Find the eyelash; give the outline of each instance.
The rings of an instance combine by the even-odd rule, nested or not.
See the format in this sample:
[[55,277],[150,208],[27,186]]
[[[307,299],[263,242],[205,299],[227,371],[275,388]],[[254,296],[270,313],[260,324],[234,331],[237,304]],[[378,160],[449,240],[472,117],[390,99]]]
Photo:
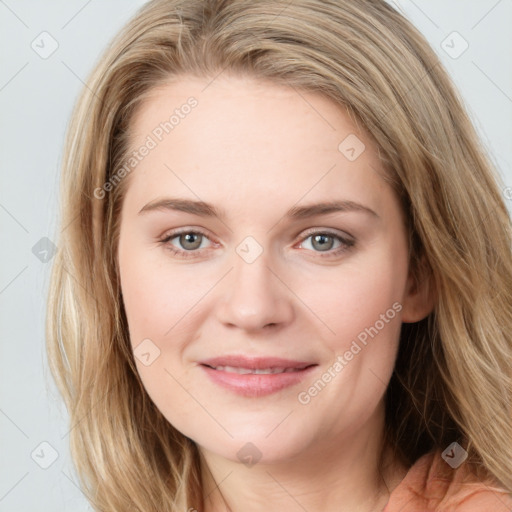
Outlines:
[[[334,238],[341,242],[342,245],[336,249],[332,249],[322,254],[321,250],[312,252],[318,252],[320,257],[327,258],[335,257],[355,246],[355,240],[342,237],[338,234],[328,230],[311,230],[301,239],[300,243],[315,235],[326,235]],[[159,242],[163,245],[175,255],[185,259],[186,258],[196,257],[200,250],[181,250],[170,244],[170,241],[183,234],[199,234],[209,239],[206,233],[197,229],[183,229],[166,234]]]

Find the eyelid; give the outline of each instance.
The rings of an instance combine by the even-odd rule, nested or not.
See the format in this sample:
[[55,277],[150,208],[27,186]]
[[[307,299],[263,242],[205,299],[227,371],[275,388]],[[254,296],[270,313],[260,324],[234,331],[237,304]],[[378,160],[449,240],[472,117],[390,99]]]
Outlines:
[[210,238],[208,234],[200,228],[194,227],[186,227],[184,228],[178,228],[165,231],[160,237],[158,237],[161,241],[165,239],[171,239],[181,234],[188,233],[197,233],[203,235],[208,238]]
[[338,237],[342,239],[350,239],[351,241],[355,241],[355,238],[347,232],[338,230],[331,228],[313,227],[301,232],[301,242],[305,239],[314,234],[326,234]]

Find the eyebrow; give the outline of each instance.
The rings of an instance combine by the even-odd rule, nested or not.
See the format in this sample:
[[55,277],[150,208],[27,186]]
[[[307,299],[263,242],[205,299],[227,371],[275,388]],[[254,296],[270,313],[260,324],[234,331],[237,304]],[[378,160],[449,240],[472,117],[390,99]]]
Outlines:
[[[177,198],[166,198],[153,201],[145,205],[139,212],[140,215],[152,211],[179,211],[203,217],[213,217],[221,220],[226,218],[226,214],[223,209],[219,209],[208,202]],[[347,200],[338,200],[318,203],[302,206],[295,206],[291,208],[285,213],[284,217],[293,220],[303,219],[320,215],[325,215],[338,212],[359,212],[366,213],[378,219],[379,215],[372,209],[359,203]]]

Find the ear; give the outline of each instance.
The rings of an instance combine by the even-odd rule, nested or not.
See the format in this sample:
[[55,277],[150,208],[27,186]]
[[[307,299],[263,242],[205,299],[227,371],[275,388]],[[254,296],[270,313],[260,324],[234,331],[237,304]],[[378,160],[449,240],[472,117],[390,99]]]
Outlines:
[[405,295],[402,302],[403,307],[402,312],[402,322],[407,323],[415,323],[427,317],[433,310],[437,301],[437,292],[434,285],[433,275],[424,257],[422,257],[416,266],[416,271],[410,267],[405,291]]

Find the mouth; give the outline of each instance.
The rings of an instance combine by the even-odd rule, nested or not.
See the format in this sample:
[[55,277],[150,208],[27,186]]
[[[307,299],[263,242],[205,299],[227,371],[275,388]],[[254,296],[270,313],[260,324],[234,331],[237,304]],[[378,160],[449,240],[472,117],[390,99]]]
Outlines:
[[305,368],[278,368],[280,367],[272,368],[265,368],[261,369],[253,368],[247,368],[228,366],[211,366],[205,365],[215,370],[230,373],[236,373],[242,375],[252,374],[257,375],[266,375],[273,374],[288,373],[300,371]]
[[200,366],[215,384],[234,393],[247,397],[259,397],[271,394],[299,383],[318,365],[312,362],[295,361],[278,358],[254,358],[242,356],[227,356],[200,362]]

